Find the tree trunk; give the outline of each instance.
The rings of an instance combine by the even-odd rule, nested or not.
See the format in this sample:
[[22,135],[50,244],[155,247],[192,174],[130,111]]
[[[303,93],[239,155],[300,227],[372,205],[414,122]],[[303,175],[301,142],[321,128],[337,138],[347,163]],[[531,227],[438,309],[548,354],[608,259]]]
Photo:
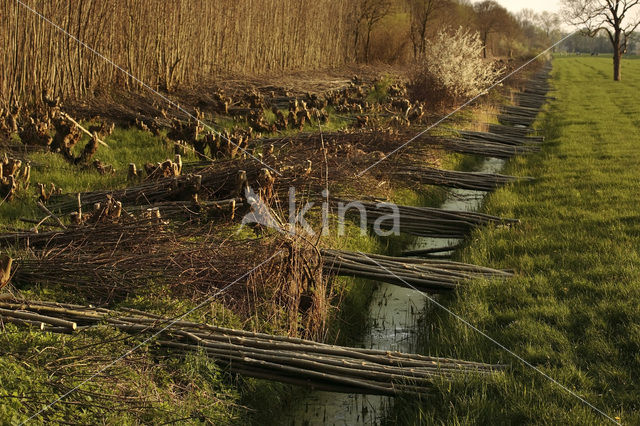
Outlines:
[[367,32],[366,42],[365,49],[365,62],[367,63],[369,62],[370,46],[370,41],[372,29],[371,26],[369,26]]
[[487,44],[488,34],[485,32],[483,35],[483,58],[487,59]]
[[619,48],[614,48],[613,63],[614,81],[620,81],[621,79],[621,54]]
[[614,81],[620,81],[621,77],[621,58],[622,54],[621,47],[621,30],[616,28],[615,34],[613,38],[613,68],[614,76],[613,74]]

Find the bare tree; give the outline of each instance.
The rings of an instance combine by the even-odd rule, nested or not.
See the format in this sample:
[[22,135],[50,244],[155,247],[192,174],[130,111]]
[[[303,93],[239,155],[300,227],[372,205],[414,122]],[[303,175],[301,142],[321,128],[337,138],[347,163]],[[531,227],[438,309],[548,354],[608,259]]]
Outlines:
[[529,45],[534,46],[540,44],[541,34],[541,30],[537,24],[539,21],[539,15],[531,9],[523,9],[515,15],[523,37],[527,40]]
[[411,19],[410,36],[413,47],[414,59],[416,59],[420,56],[425,54],[427,43],[427,35],[430,22],[438,10],[443,8],[450,4],[449,0],[408,0],[408,7]]
[[516,15],[516,17],[518,21],[521,25],[532,24],[538,20],[539,18],[538,14],[533,10],[531,9],[526,8],[519,11]]
[[365,50],[365,61],[369,61],[371,35],[374,28],[377,24],[391,12],[392,6],[391,0],[361,0],[359,25],[364,24],[366,34],[364,52]]
[[477,26],[480,33],[483,44],[483,57],[487,59],[487,45],[489,37],[492,33],[507,31],[512,25],[513,19],[507,10],[496,2],[492,0],[487,0],[475,4],[474,8],[477,18]]
[[640,0],[563,0],[568,22],[582,29],[584,33],[592,37],[603,31],[608,35],[613,48],[613,79],[618,82],[621,78],[621,57],[626,53],[631,36],[640,24],[640,17],[639,13]]
[[547,38],[550,38],[555,31],[559,29],[561,23],[561,19],[557,14],[546,11],[544,11],[535,17],[538,24],[546,34]]

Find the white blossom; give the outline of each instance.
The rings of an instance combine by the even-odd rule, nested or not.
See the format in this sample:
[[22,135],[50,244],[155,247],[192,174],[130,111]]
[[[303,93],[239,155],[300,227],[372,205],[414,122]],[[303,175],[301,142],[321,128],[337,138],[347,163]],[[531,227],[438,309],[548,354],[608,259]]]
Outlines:
[[495,83],[498,79],[502,70],[495,67],[483,58],[483,45],[478,34],[460,27],[454,32],[443,30],[439,32],[427,47],[426,51],[421,63],[418,80],[421,84],[434,86],[422,89],[424,93],[438,93],[452,100],[469,99],[481,94]]

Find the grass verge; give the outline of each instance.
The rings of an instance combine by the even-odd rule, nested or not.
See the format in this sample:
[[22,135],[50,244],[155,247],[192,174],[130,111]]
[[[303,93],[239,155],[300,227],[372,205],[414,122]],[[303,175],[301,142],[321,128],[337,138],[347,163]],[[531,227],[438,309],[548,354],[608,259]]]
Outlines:
[[[548,139],[541,154],[511,160],[505,173],[539,178],[535,183],[507,187],[491,195],[485,207],[486,213],[522,219],[522,224],[514,229],[488,228],[475,233],[468,248],[461,255],[462,261],[502,268],[516,268],[517,278],[504,282],[476,282],[464,287],[455,295],[441,300],[453,311],[614,418],[626,424],[640,424],[640,213],[637,192],[640,181],[637,166],[640,162],[640,105],[636,95],[640,89],[640,61],[625,60],[625,81],[613,82],[610,78],[611,61],[606,58],[573,58],[556,58],[553,73],[556,98],[538,124]],[[468,359],[511,364],[511,368],[491,381],[467,380],[437,384],[432,396],[398,405],[390,417],[392,423],[471,424],[604,424],[608,420],[555,384],[524,365],[450,315],[436,309],[428,323],[427,352]]]

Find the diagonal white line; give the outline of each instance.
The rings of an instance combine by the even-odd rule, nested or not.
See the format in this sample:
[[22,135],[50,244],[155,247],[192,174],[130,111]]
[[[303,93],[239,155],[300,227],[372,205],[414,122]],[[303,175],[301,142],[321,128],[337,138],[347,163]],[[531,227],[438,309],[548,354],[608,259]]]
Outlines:
[[453,110],[453,111],[441,118],[433,124],[429,126],[406,142],[393,150],[382,158],[356,175],[356,177],[360,178],[367,172],[397,152],[446,120],[479,98],[487,94],[492,89],[501,84],[509,78],[523,69],[536,60],[541,56],[545,54],[564,41],[576,34],[580,32],[580,29],[564,37],[507,75],[499,80],[484,91],[464,103]]
[[540,369],[523,358],[481,330],[440,303],[434,298],[410,284],[402,278],[397,276],[395,273],[384,266],[364,253],[357,251],[362,255],[379,266],[412,289],[419,292],[434,304],[488,340],[528,367],[532,369],[586,405],[615,424],[620,425],[622,424],[603,411],[592,404],[584,398]]
[[218,131],[189,112],[184,108],[166,96],[152,88],[152,87],[92,47],[72,34],[71,34],[42,14],[25,3],[21,0],[16,0],[16,3],[21,6],[52,26],[57,30],[70,38],[77,43],[114,67],[172,106],[176,108],[191,118],[195,120],[205,128],[213,132],[233,145],[241,150],[245,154],[260,163],[271,171],[281,177],[281,173],[274,169],[252,154],[233,142]]
[[60,401],[79,389],[80,387],[89,382],[106,370],[138,349],[144,346],[157,336],[165,331],[178,321],[201,308],[218,296],[225,292],[238,282],[249,275],[253,272],[261,267],[278,255],[286,251],[282,250],[275,253],[267,259],[246,273],[224,287],[193,308],[170,321],[167,325],[140,343],[117,358],[71,389],[19,424],[20,426],[24,425]]

